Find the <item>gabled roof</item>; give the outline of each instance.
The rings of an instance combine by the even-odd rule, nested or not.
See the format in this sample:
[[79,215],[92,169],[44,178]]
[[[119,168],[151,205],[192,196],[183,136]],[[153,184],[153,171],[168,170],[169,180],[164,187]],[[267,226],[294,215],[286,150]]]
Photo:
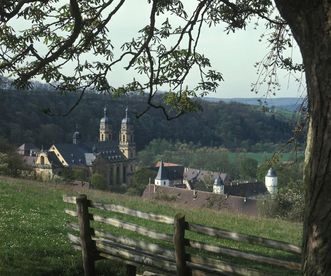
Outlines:
[[23,144],[16,149],[23,150],[31,150],[31,149],[35,150],[39,150],[40,149],[33,144],[31,143],[25,143]]
[[223,182],[224,184],[228,177],[229,176],[225,173],[215,172],[211,171],[188,168],[185,168],[184,175],[184,179],[190,181],[205,181],[207,177],[208,178],[212,180],[216,179],[218,176]]
[[158,173],[155,179],[160,180],[168,180],[172,181],[177,180],[182,180],[183,178],[184,167],[180,165],[172,166],[174,165],[169,166],[165,166],[165,163],[161,161],[161,162],[157,163],[160,164],[159,168]]
[[55,144],[54,146],[60,153],[69,166],[78,165],[86,165],[85,154],[86,151],[82,148],[80,144]]
[[56,168],[60,168],[63,167],[63,166],[59,160],[58,159],[55,153],[53,152],[48,152],[47,155],[48,159],[52,166],[52,167]]

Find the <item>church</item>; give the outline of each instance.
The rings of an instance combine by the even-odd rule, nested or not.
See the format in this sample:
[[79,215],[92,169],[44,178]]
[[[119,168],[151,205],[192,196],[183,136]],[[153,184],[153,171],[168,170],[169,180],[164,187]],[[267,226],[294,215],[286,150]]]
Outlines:
[[121,184],[131,185],[132,177],[135,167],[135,161],[136,153],[134,135],[134,129],[131,121],[128,115],[128,107],[125,111],[125,116],[122,120],[119,132],[119,139],[114,139],[112,127],[110,118],[107,113],[107,109],[105,106],[103,116],[100,121],[99,134],[98,142],[81,143],[81,135],[77,129],[73,134],[72,143],[62,144],[54,144],[46,151],[42,150],[37,156],[35,163],[35,171],[37,177],[43,180],[52,180],[61,177],[68,170],[82,170],[86,175],[90,176],[94,173],[98,173],[103,175],[108,185],[123,185]]

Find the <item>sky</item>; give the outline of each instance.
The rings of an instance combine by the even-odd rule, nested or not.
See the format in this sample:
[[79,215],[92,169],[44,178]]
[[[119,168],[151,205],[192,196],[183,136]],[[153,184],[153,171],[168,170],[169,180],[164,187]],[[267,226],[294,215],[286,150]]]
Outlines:
[[[265,31],[261,23],[257,31],[251,23],[246,30],[239,31],[235,33],[226,34],[223,26],[218,26],[209,28],[206,26],[203,28],[198,50],[210,58],[213,68],[223,74],[224,81],[219,86],[216,93],[210,94],[211,97],[231,98],[240,97],[263,97],[266,89],[262,89],[257,95],[251,91],[251,84],[257,80],[257,71],[253,64],[263,59],[267,52],[265,41],[259,42],[260,35]],[[127,1],[114,19],[113,23],[110,27],[110,31],[111,37],[116,47],[126,40],[130,40],[138,30],[148,24],[149,16],[148,11],[147,1],[126,0]],[[276,97],[301,97],[305,95],[305,90],[296,83],[293,77],[289,78],[288,73],[283,71],[279,71],[279,78],[281,85],[281,90],[276,93]],[[123,64],[112,71],[110,75],[110,82],[114,85],[121,85],[127,81],[131,81],[133,77],[137,77],[134,72],[124,71]],[[199,75],[193,73],[189,77],[187,83],[189,87],[193,86]],[[297,62],[301,60],[299,49],[296,45],[293,50],[293,56]],[[183,1],[185,7],[188,6],[189,1]]]
[[[267,53],[266,45],[265,41],[259,42],[260,35],[265,32],[264,28],[262,23],[255,31],[253,22],[244,30],[229,34],[225,34],[224,26],[209,27],[205,26],[202,31],[198,48],[198,52],[202,53],[210,59],[213,69],[222,73],[224,80],[217,89],[217,93],[210,93],[210,97],[230,98],[251,97],[264,97],[266,90],[265,88],[260,89],[258,95],[251,91],[251,84],[257,81],[257,70],[254,66],[255,63],[262,60]],[[115,57],[121,53],[118,50],[123,43],[129,41],[137,35],[138,31],[149,23],[149,14],[150,8],[147,0],[126,0],[124,4],[114,17],[109,27],[109,32],[112,42],[115,47]],[[279,71],[278,76],[281,84],[281,90],[277,92],[276,97],[300,97],[305,96],[304,88],[294,81],[294,78],[289,78],[287,72]],[[127,71],[122,68],[129,63],[127,59],[126,62],[115,66],[109,74],[109,81],[112,86],[116,87],[124,85],[135,78],[140,80],[136,72],[132,70]],[[193,88],[199,78],[198,73],[194,71],[189,75],[186,84],[189,89]],[[299,63],[301,59],[298,47],[296,45],[293,49],[293,56]],[[193,9],[192,0],[183,0],[185,8],[189,11]],[[157,23],[162,23],[165,18],[161,16],[157,18]],[[87,55],[88,60],[95,60],[94,55]],[[73,69],[69,67],[65,69],[69,73]],[[165,92],[169,87],[165,87]]]

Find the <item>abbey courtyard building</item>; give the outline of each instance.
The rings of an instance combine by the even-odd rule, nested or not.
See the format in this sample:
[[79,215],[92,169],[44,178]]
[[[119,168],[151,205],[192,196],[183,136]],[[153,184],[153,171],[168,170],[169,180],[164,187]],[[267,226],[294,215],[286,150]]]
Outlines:
[[77,129],[73,135],[72,143],[64,144],[54,144],[46,151],[42,151],[36,156],[35,166],[36,176],[44,180],[51,180],[62,176],[67,171],[79,170],[90,176],[94,173],[99,173],[104,177],[108,185],[118,185],[125,184],[130,185],[133,172],[135,168],[135,160],[136,154],[133,125],[128,115],[128,108],[125,112],[125,116],[122,120],[118,140],[114,138],[110,117],[106,114],[108,109],[104,108],[104,116],[100,119],[99,136],[98,142],[84,143],[81,142],[81,135]]

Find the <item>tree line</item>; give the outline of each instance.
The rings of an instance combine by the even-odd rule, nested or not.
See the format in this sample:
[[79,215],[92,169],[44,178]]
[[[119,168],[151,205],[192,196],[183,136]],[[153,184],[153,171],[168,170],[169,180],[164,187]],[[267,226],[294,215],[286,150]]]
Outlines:
[[135,138],[137,149],[141,151],[150,141],[160,138],[172,141],[178,140],[183,142],[196,144],[201,146],[234,148],[243,148],[250,151],[270,149],[272,145],[286,142],[292,137],[295,120],[281,113],[270,113],[261,111],[259,107],[233,103],[226,103],[222,102],[212,103],[201,101],[202,111],[194,113],[186,114],[175,120],[166,120],[161,111],[151,110],[139,118],[135,118],[146,108],[145,95],[128,96],[115,98],[108,95],[98,95],[91,93],[87,94],[76,108],[66,116],[63,115],[75,104],[79,96],[73,93],[67,94],[61,94],[54,91],[37,90],[29,91],[1,90],[0,95],[0,137],[6,138],[11,143],[17,146],[23,143],[33,143],[37,146],[47,147],[54,143],[71,143],[73,133],[77,127],[82,136],[82,141],[93,141],[98,139],[99,120],[103,115],[103,109],[106,105],[111,119],[115,140],[118,136],[121,120],[125,115],[125,107],[129,105],[129,114],[135,126]]

